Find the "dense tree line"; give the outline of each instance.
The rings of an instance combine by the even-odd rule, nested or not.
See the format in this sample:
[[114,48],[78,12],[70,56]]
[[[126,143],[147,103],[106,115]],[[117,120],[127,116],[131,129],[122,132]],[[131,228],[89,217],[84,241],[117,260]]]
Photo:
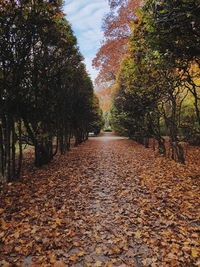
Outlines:
[[0,181],[11,181],[19,178],[22,165],[23,151],[23,145],[28,144],[35,147],[35,165],[40,166],[49,162],[55,154],[59,151],[63,154],[70,148],[70,140],[74,135],[77,145],[87,139],[88,133],[91,127],[95,128],[94,119],[97,123],[97,132],[101,128],[102,124],[101,114],[98,103],[94,94],[92,82],[86,71],[83,59],[77,46],[77,42],[70,25],[64,16],[62,9],[62,1],[44,0],[35,0],[31,1],[21,0],[3,0],[0,4]]
[[[112,126],[117,133],[125,134],[148,147],[149,143],[149,138],[154,138],[158,144],[158,149],[161,154],[166,154],[165,138],[163,136],[169,136],[170,146],[170,157],[182,163],[185,161],[183,147],[188,142],[199,145],[200,143],[200,123],[199,119],[200,97],[200,67],[199,63],[200,55],[200,41],[199,37],[200,23],[200,1],[188,0],[189,1],[179,0],[155,1],[145,0],[140,8],[133,10],[131,28],[131,33],[127,45],[129,50],[120,62],[119,69],[112,82],[116,88],[115,94],[111,111]],[[120,5],[124,6],[123,1],[111,1],[115,5]],[[102,57],[106,58],[107,52]]]

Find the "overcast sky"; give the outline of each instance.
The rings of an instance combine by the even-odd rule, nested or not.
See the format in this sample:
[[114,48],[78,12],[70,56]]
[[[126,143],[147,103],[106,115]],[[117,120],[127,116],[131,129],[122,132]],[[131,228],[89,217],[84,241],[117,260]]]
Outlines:
[[98,72],[92,68],[92,59],[94,58],[97,51],[103,38],[103,34],[101,30],[102,20],[103,16],[109,11],[108,4],[108,0],[66,0],[66,3],[64,9],[68,19],[72,25],[72,27],[77,38],[81,53],[82,53],[85,58],[85,62],[87,67],[88,72],[89,72],[92,79],[94,80]]

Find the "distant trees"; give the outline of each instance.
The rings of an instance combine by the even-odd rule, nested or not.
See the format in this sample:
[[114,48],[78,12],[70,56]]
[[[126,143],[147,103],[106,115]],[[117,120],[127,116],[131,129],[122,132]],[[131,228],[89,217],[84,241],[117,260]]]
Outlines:
[[94,132],[96,135],[99,134],[105,123],[103,116],[103,112],[99,107],[99,101],[98,97],[94,94],[93,96],[92,105],[91,116],[90,118],[91,122],[89,126],[89,131]]
[[93,119],[97,119],[101,120],[101,114],[96,114],[93,101],[94,99],[93,86],[82,62],[83,59],[78,50],[76,39],[67,20],[64,17],[62,10],[62,1],[40,1],[40,0],[28,1],[20,0],[18,1],[7,0],[0,3],[0,181],[11,181],[19,178],[22,164],[23,152],[22,146],[25,142],[35,147],[35,165],[40,166],[50,161],[55,154],[59,151],[63,154],[70,148],[70,138],[75,135],[77,145],[86,139],[90,125],[94,123]]
[[[129,36],[126,40],[126,45],[127,51],[123,56],[123,60],[120,53],[118,58],[119,62],[115,74],[115,84],[116,90],[111,110],[112,126],[117,132],[125,134],[148,147],[149,143],[149,138],[152,137],[158,142],[158,151],[162,154],[166,154],[166,149],[164,135],[169,136],[170,142],[170,157],[182,163],[185,163],[184,153],[182,143],[186,141],[194,142],[200,144],[199,110],[200,106],[200,93],[199,38],[198,34],[199,30],[199,1],[186,1],[182,0],[172,1],[151,1],[147,0],[143,2],[143,6],[139,8],[129,16],[131,21],[129,30],[125,30]],[[113,7],[127,8],[124,2],[128,3],[130,1],[109,1]],[[100,69],[106,71],[102,64]],[[115,23],[116,27],[120,30],[120,26]],[[104,56],[105,61],[109,58]],[[114,33],[119,32],[115,29]],[[106,78],[107,73],[103,74]]]
[[99,70],[99,73],[95,81],[98,87],[98,95],[100,98],[100,103],[103,108],[104,112],[109,113],[110,100],[113,96],[113,92],[115,91],[115,83],[120,67],[121,62],[126,54],[128,54],[129,47],[128,43],[130,38],[131,32],[131,25],[132,21],[135,16],[135,9],[140,6],[142,0],[109,0],[110,12],[104,17],[103,22],[102,28],[104,32],[104,37],[102,45],[98,52],[93,60],[93,66]]
[[104,39],[103,44],[100,48],[93,61],[93,65],[99,70],[99,74],[97,78],[97,83],[104,82],[113,81],[116,79],[118,71],[119,71],[120,63],[128,51],[128,43],[130,36],[131,32],[130,28],[132,20],[135,16],[135,9],[140,6],[141,0],[110,0],[109,3],[111,8],[109,13],[105,17],[103,21]]

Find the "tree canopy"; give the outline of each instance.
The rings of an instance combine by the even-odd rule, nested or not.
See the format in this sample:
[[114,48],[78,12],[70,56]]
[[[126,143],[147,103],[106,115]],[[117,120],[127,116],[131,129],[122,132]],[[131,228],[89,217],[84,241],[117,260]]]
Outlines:
[[[199,29],[199,1],[186,1],[182,0],[172,1],[152,1],[146,0],[140,5],[140,1],[110,1],[111,8],[111,12],[104,21],[104,33],[106,40],[100,49],[94,61],[97,67],[100,67],[100,78],[104,83],[110,81],[115,89],[111,111],[111,119],[113,128],[118,132],[126,134],[147,146],[149,138],[152,137],[156,139],[159,145],[159,153],[166,154],[164,134],[170,137],[171,148],[171,157],[180,162],[184,163],[184,157],[181,143],[188,141],[199,144],[200,125],[199,114],[200,87],[199,80],[200,71],[199,66],[199,39],[198,35]],[[120,12],[126,13],[126,23],[120,19]],[[111,44],[113,55],[105,48],[109,43]],[[118,46],[114,47],[114,42],[118,43],[121,50],[119,53]],[[109,59],[113,62],[114,68],[112,68]],[[133,8],[127,8],[131,2]],[[120,43],[121,37],[125,43]],[[110,71],[115,74],[110,76]],[[116,56],[118,61],[114,61]]]
[[62,10],[62,1],[42,1],[38,0],[30,1],[18,0],[20,1],[1,1],[0,8],[0,141],[0,160],[1,164],[0,169],[0,174],[1,180],[6,181],[19,178],[22,161],[22,146],[24,142],[35,147],[35,162],[36,166],[40,166],[50,161],[57,151],[64,153],[69,149],[70,137],[75,136],[77,145],[86,139],[90,127],[94,119],[101,121],[101,113],[98,111],[99,107],[97,102],[94,110],[94,95],[92,82],[86,71],[82,56],[79,51],[76,38],[73,33],[71,27]]

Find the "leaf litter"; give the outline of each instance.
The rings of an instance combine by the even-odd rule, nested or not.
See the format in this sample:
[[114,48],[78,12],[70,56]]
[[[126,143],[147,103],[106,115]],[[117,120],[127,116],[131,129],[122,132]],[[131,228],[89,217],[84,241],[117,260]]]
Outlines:
[[130,140],[113,137],[109,135],[91,139],[77,148],[73,148],[66,156],[58,156],[49,164],[40,169],[26,168],[23,174],[23,178],[20,182],[12,183],[1,186],[0,201],[0,262],[1,266],[22,266],[27,267],[46,266],[53,266],[57,267],[68,266],[80,267],[85,266],[108,266],[134,266],[161,266],[200,266],[200,241],[199,178],[200,170],[198,153],[200,148],[191,148],[188,156],[186,165],[181,165],[162,157],[158,157],[156,153]]

